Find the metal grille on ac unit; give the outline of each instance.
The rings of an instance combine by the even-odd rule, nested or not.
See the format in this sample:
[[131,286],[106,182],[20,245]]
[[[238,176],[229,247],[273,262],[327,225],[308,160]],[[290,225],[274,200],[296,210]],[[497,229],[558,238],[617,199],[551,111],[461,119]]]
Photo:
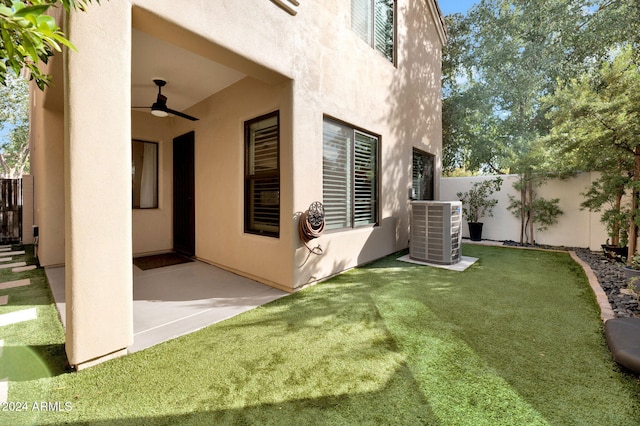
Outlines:
[[458,263],[461,259],[461,224],[462,220],[461,213],[461,202],[457,201],[412,201],[411,224],[410,257],[415,260],[447,265]]

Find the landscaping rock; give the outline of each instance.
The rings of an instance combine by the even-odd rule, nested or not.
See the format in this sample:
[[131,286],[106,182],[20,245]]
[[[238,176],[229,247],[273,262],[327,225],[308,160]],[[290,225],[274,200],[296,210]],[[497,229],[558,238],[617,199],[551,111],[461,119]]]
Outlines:
[[604,254],[599,252],[591,252],[590,250],[582,248],[575,248],[574,250],[578,256],[590,266],[604,291],[607,295],[613,310],[617,317],[621,318],[640,317],[640,311],[636,297],[628,288],[624,277],[623,264],[614,260],[605,258]]

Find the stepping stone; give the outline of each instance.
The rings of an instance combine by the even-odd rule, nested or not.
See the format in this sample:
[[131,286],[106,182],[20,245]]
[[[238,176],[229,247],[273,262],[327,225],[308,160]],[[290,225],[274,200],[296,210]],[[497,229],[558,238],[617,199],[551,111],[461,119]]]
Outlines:
[[8,301],[8,295],[3,295],[5,296],[0,296],[0,306],[7,305]]
[[0,252],[0,257],[10,256],[19,255],[24,255],[25,253],[25,251],[7,251],[3,252]]
[[28,279],[20,279],[22,280],[18,280],[2,283],[0,283],[0,290],[8,289],[23,286],[30,285],[30,280]]
[[27,265],[29,266],[17,267],[12,269],[12,272],[16,273],[19,272],[23,272],[37,269],[37,266],[35,265]]
[[[2,378],[4,379],[0,379],[0,403],[4,403],[7,402],[8,398],[8,378]],[[1,361],[3,351],[4,343],[4,339],[0,340],[0,359]]]
[[14,261],[12,257],[0,257],[0,262],[12,262]]
[[[6,402],[9,398],[9,379],[10,378],[6,377],[4,379],[0,379],[0,403]],[[2,359],[2,351],[4,347],[4,339],[3,339],[1,340],[0,341],[0,359]]]
[[6,403],[8,399],[8,391],[9,379],[7,378],[3,378],[5,379],[0,379],[0,403]]
[[605,322],[605,337],[614,359],[618,363],[637,374],[640,374],[640,318],[614,318]]
[[0,315],[0,326],[15,324],[35,319],[37,319],[37,312],[36,308],[31,308]]
[[16,263],[4,264],[0,264],[0,269],[5,269],[17,267],[26,266],[26,262],[14,262]]

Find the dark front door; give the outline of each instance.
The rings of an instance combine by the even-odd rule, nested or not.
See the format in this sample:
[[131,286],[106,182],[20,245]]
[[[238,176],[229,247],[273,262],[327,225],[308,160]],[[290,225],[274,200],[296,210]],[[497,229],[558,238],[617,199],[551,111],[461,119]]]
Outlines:
[[173,227],[174,249],[177,252],[189,256],[195,256],[195,222],[194,171],[194,146],[195,132],[190,132],[173,139]]

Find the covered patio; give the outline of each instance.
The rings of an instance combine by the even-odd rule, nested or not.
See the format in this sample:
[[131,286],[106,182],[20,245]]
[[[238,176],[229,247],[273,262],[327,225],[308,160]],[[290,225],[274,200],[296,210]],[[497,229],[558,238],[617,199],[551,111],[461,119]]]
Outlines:
[[[128,347],[128,352],[132,353],[197,330],[275,300],[288,294],[284,292],[199,261],[145,270],[133,266],[133,322],[134,344]],[[46,268],[47,277],[63,324],[66,328],[65,282],[65,267]]]

